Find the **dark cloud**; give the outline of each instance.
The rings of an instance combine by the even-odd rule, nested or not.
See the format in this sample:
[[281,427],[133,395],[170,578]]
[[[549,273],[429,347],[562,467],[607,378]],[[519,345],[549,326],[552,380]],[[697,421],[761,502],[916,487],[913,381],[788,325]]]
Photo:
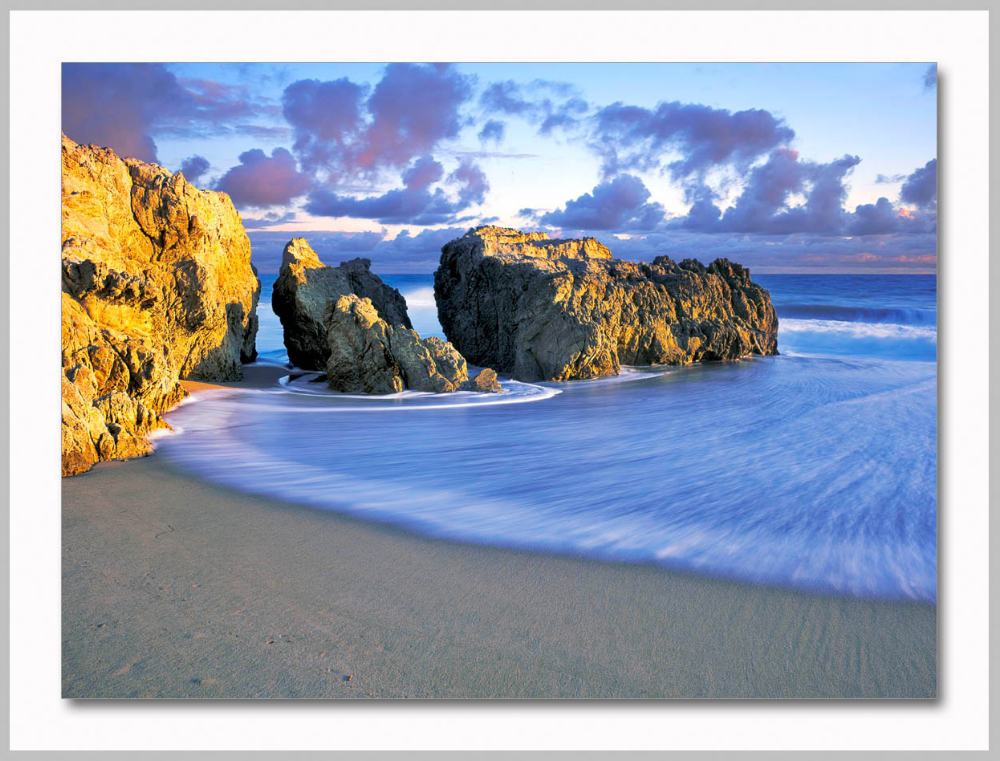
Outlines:
[[866,204],[857,206],[849,225],[848,232],[853,235],[871,235],[892,233],[899,231],[901,226],[899,212],[895,206],[885,197],[880,197],[875,204]]
[[501,143],[505,133],[505,125],[502,121],[490,119],[485,122],[478,134],[479,140],[484,143],[488,142]]
[[293,129],[294,139],[293,148],[303,167],[311,171],[319,167],[332,166],[345,163],[344,154],[355,148],[363,125],[362,107],[366,89],[345,78],[331,81],[307,80],[296,81],[285,88],[283,95],[283,114]]
[[[386,224],[434,225],[453,221],[456,215],[473,205],[482,203],[489,186],[484,174],[475,164],[464,160],[446,179],[443,166],[429,156],[423,156],[412,163],[402,175],[403,187],[390,190],[380,195],[357,198],[323,188],[313,188],[305,208],[309,213],[322,216],[374,219]],[[440,187],[443,180],[454,190],[452,195]]]
[[239,156],[240,164],[228,170],[218,181],[218,189],[229,194],[238,208],[252,207],[263,208],[276,205],[283,205],[306,193],[309,187],[309,178],[298,170],[294,156],[284,148],[275,148],[269,158],[261,149],[254,149],[243,153]]
[[937,80],[937,63],[929,65],[924,74],[922,80],[924,91],[927,92],[936,90]]
[[539,224],[554,227],[587,230],[651,230],[664,220],[664,209],[660,203],[650,202],[650,193],[642,181],[637,177],[630,175],[623,175],[596,186],[592,191],[567,202],[564,208],[541,215],[538,219]]
[[295,131],[294,149],[305,171],[312,173],[324,172],[326,183],[406,166],[416,158],[432,151],[441,141],[456,137],[463,125],[459,109],[472,92],[472,79],[461,74],[452,65],[396,63],[388,65],[382,78],[368,96],[366,89],[345,79],[328,82],[302,80],[287,86],[283,97],[284,115]]
[[181,167],[181,171],[189,182],[196,185],[203,175],[204,176],[210,167],[208,160],[200,155],[193,155],[183,160]]
[[242,124],[260,115],[263,106],[249,97],[245,89],[203,80],[179,80],[164,64],[98,63],[67,63],[62,66],[62,128],[67,135],[78,142],[99,144],[111,148],[121,155],[148,161],[157,161],[155,134],[167,134],[183,136],[240,130]]
[[762,235],[812,234],[822,236],[850,235],[855,236],[883,235],[898,233],[932,233],[936,228],[936,215],[933,209],[935,161],[929,163],[909,176],[903,186],[908,192],[901,192],[901,201],[921,207],[916,211],[898,207],[883,196],[873,204],[861,204],[850,213],[843,207],[847,196],[846,178],[861,159],[848,155],[826,164],[801,160],[795,151],[782,148],[773,152],[765,163],[753,168],[747,177],[742,191],[733,204],[723,212],[709,189],[703,187],[700,197],[695,198],[687,215],[673,223],[677,226],[706,233],[740,233]]
[[937,186],[936,177],[937,170],[936,159],[932,159],[922,167],[915,170],[904,182],[900,190],[900,201],[920,207],[927,207],[936,203]]
[[697,104],[685,104],[677,102],[661,103],[653,109],[619,103],[602,108],[594,117],[591,145],[601,158],[605,175],[613,175],[625,170],[651,171],[665,168],[677,180],[702,173],[716,166],[728,163],[742,170],[759,157],[788,142],[795,136],[793,130],[766,110],[754,109],[735,112]]
[[578,126],[589,109],[589,104],[579,96],[574,87],[566,83],[538,79],[525,84],[510,80],[495,82],[486,87],[480,96],[480,105],[485,113],[520,117],[535,125],[541,134],[549,134],[558,129],[568,130]]
[[165,109],[173,109],[176,102],[185,102],[186,96],[175,76],[159,64],[64,64],[62,68],[62,129],[71,138],[82,143],[93,143],[108,147],[120,154],[148,161],[156,161],[156,144],[149,133]]
[[[861,161],[858,157],[849,155],[825,164],[802,161],[795,150],[780,148],[771,153],[766,162],[750,171],[742,192],[733,204],[723,212],[714,205],[710,191],[706,188],[687,216],[680,220],[680,226],[705,232],[727,232],[769,234],[814,233],[819,234],[839,234],[844,228],[846,219],[843,204],[847,194],[844,178]],[[803,196],[805,200],[799,204],[792,203],[795,196]]]

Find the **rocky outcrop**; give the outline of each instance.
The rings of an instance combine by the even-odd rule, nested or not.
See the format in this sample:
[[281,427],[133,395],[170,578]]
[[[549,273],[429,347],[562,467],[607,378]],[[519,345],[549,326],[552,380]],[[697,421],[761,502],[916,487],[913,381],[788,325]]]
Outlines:
[[327,323],[327,343],[329,353],[326,370],[329,387],[342,392],[381,394],[397,393],[409,389],[439,393],[456,391],[469,379],[465,360],[450,344],[434,337],[421,339],[417,332],[400,324],[392,325],[380,316],[371,299],[359,297],[353,293],[339,297],[330,311]]
[[292,364],[303,369],[318,370],[326,367],[330,352],[327,340],[327,322],[330,308],[342,296],[351,294],[370,300],[380,316],[389,324],[411,328],[405,301],[399,291],[387,285],[370,271],[370,260],[360,258],[345,262],[336,267],[326,266],[304,238],[294,238],[284,248],[280,273],[273,286],[272,306],[283,327],[285,345]]
[[236,210],[226,194],[196,189],[180,173],[172,174],[162,167],[116,156],[112,151],[94,146],[82,146],[62,137],[62,474],[84,473],[98,461],[144,455],[152,451],[147,434],[167,426],[160,415],[185,396],[179,379],[236,380],[242,377],[241,363],[255,358],[256,308],[260,285],[250,261],[250,244]]
[[595,239],[551,240],[546,235],[490,226],[477,228],[444,246],[434,280],[439,318],[447,337],[471,363],[490,366],[522,380],[572,380],[617,374],[621,365],[679,364],[777,354],[777,318],[767,290],[751,282],[748,269],[720,258],[707,267],[690,258],[678,263],[663,255],[646,264],[614,259],[610,251]]
[[467,381],[462,385],[461,390],[483,393],[500,393],[502,389],[497,373],[492,368],[483,368],[475,377]]

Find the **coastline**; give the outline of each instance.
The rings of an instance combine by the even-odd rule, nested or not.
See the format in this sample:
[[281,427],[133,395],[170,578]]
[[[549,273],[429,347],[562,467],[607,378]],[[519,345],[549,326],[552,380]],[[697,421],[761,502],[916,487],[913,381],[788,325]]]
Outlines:
[[[936,693],[936,606],[829,597],[691,576],[648,566],[619,564],[435,540],[332,513],[224,490],[185,475],[157,456],[100,465],[88,474],[63,480],[63,698],[584,698],[933,698]],[[265,381],[270,368],[249,368],[246,386]]]

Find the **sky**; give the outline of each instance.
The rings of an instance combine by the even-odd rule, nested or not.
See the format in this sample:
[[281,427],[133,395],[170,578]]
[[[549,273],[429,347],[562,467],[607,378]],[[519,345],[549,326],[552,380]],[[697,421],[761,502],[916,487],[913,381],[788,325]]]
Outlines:
[[282,246],[293,234],[307,236],[327,263],[364,255],[382,272],[430,272],[436,267],[441,245],[480,223],[547,231],[553,237],[595,236],[623,258],[647,260],[659,255],[708,261],[723,255],[761,272],[934,272],[936,265],[937,68],[929,63],[777,64],[583,63],[384,64],[292,63],[175,64],[63,64],[63,130],[69,137],[182,172],[195,186],[228,192],[244,219],[261,272],[275,271]]

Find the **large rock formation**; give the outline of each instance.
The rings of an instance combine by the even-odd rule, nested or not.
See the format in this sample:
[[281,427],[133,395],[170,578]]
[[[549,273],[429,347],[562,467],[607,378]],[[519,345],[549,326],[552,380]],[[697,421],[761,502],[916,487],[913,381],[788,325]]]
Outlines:
[[294,238],[285,246],[279,275],[273,286],[272,307],[282,323],[285,343],[291,363],[302,369],[318,370],[326,367],[330,352],[327,340],[327,323],[330,308],[342,296],[352,294],[370,300],[381,317],[390,324],[411,328],[405,301],[399,291],[387,285],[370,271],[370,260],[358,258],[333,267],[326,266],[304,238]]
[[179,379],[236,380],[242,377],[241,363],[255,358],[256,308],[260,285],[250,261],[250,245],[235,207],[226,194],[196,189],[180,173],[172,174],[161,167],[116,156],[112,151],[94,146],[82,146],[62,137],[62,407],[63,475],[85,472],[98,461],[149,454],[148,433],[167,426],[159,416],[185,396]]
[[327,340],[329,355],[326,370],[329,387],[344,392],[383,394],[394,393],[409,389],[441,393],[459,390],[468,380],[467,362],[450,344],[434,337],[421,339],[417,332],[400,324],[393,325],[382,319],[371,299],[349,294],[339,298],[331,309],[327,325]]
[[621,365],[679,364],[777,353],[777,318],[767,290],[751,282],[747,269],[720,258],[707,267],[690,258],[679,263],[661,255],[648,264],[613,259],[611,252],[596,240],[551,240],[543,233],[524,233],[513,229],[488,226],[474,229],[444,246],[434,282],[439,318],[447,337],[471,363],[491,366],[522,380],[563,380],[591,378],[616,374]]

